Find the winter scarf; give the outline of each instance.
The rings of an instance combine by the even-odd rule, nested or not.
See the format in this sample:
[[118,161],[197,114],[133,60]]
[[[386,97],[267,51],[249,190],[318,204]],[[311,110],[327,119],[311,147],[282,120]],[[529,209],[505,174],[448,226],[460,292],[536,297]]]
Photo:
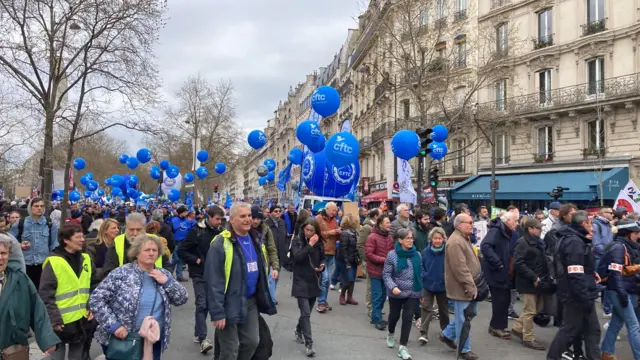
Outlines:
[[444,241],[440,247],[436,247],[432,245],[431,244],[431,249],[432,251],[437,253],[443,251],[445,247],[445,244]]
[[396,242],[395,247],[395,251],[398,257],[397,264],[397,269],[398,273],[402,272],[408,265],[408,259],[410,258],[412,263],[413,269],[413,291],[422,291],[421,266],[421,261],[420,256],[415,247],[415,246],[408,250],[403,249],[399,242]]

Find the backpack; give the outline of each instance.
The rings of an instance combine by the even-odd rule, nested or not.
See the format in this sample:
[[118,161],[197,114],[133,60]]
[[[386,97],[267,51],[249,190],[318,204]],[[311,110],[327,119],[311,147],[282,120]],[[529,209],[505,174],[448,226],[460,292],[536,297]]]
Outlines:
[[[16,237],[16,238],[20,244],[22,241],[22,237],[24,229],[24,225],[25,217],[21,217],[18,224],[18,233]],[[51,238],[53,224],[50,218],[44,218],[46,219],[49,232],[48,240],[52,239]]]

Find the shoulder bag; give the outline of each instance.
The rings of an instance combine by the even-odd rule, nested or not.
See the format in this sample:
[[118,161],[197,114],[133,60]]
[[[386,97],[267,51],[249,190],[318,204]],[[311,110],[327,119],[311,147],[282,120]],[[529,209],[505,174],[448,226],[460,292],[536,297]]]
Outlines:
[[4,360],[29,360],[29,347],[25,345],[12,345],[0,351],[0,358]]
[[[105,357],[110,360],[141,360],[144,341],[138,333],[130,331],[125,339],[120,339],[112,335],[110,336]],[[156,295],[155,295],[150,316],[153,315],[153,310],[155,307],[158,295],[158,290],[156,285]]]

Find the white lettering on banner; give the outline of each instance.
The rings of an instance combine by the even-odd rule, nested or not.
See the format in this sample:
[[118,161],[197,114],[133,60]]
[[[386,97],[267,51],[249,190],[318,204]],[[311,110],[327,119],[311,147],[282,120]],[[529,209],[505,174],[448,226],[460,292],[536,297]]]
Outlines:
[[[340,151],[345,153],[350,154],[353,152],[353,148],[344,143],[338,143],[336,142],[333,147],[335,151]],[[338,138],[338,141],[340,141],[340,138]]]
[[574,274],[584,273],[584,267],[579,265],[571,265],[569,266],[568,267],[568,272],[569,274],[576,273]]
[[623,268],[623,265],[614,263],[612,263],[608,266],[608,270],[616,271],[618,272],[622,272]]

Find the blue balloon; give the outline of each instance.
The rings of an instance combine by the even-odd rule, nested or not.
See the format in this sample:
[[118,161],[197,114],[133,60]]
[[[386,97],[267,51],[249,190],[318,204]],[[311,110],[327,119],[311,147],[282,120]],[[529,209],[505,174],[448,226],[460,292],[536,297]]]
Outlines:
[[122,197],[123,194],[121,189],[118,187],[114,187],[111,191],[111,195],[114,197]]
[[85,198],[87,198],[91,196],[92,192],[88,190],[85,190],[83,195],[84,195]]
[[198,150],[197,157],[198,161],[202,162],[206,162],[208,160],[209,156],[208,152],[205,150],[200,150],[199,152]]
[[73,201],[71,202],[76,202],[80,200],[81,196],[81,194],[76,190],[69,192],[69,200]]
[[180,198],[180,191],[176,189],[172,189],[168,192],[167,196],[170,201],[178,201]]
[[350,192],[353,185],[359,181],[360,171],[359,162],[338,168],[327,162],[324,151],[316,153],[306,152],[304,160],[301,168],[302,174],[302,179],[307,187],[312,191],[314,195],[330,197],[342,197],[346,195]]
[[325,149],[326,139],[323,137],[319,137],[311,143],[307,144],[307,148],[312,152],[317,153],[322,151]]
[[258,182],[260,186],[264,186],[265,185],[267,181],[266,176],[265,176],[258,178]]
[[150,175],[152,178],[152,179],[156,180],[160,179],[162,175],[159,169],[151,169],[150,171]]
[[434,142],[445,142],[448,137],[448,130],[444,125],[440,124],[433,126],[431,136]]
[[336,113],[339,108],[340,104],[340,96],[338,92],[331,86],[326,85],[320,87],[313,92],[311,99],[311,105],[314,111],[323,117],[328,117]]
[[428,148],[432,150],[430,154],[429,155],[432,159],[436,160],[440,160],[444,158],[446,155],[448,151],[448,147],[445,143],[437,142],[431,142],[433,143],[429,144]]
[[313,146],[317,146],[322,140],[322,146],[324,146],[324,141],[325,139],[323,134],[318,123],[310,120],[307,120],[300,123],[296,129],[296,137],[302,144],[307,145],[310,149],[312,145]]
[[215,172],[218,174],[223,174],[226,170],[226,165],[223,163],[217,163],[215,166]]
[[85,186],[87,186],[90,180],[85,176],[82,176],[80,179],[80,183]]
[[87,189],[92,192],[97,190],[99,186],[98,182],[94,181],[95,180],[90,180],[87,185]]
[[166,171],[169,167],[170,166],[170,162],[167,160],[161,160],[159,164],[161,169]]
[[87,172],[84,176],[89,180],[93,180],[94,175],[93,174],[92,172]]
[[194,181],[194,175],[190,172],[188,173],[186,173],[183,178],[184,178],[185,182],[189,183]]
[[150,150],[146,148],[142,148],[140,149],[139,149],[136,155],[137,160],[141,163],[144,164],[150,161],[151,159],[152,154]]
[[266,180],[269,182],[273,182],[275,179],[275,174],[273,172],[269,172],[266,176]]
[[169,177],[170,179],[174,179],[180,174],[178,166],[174,165],[170,165],[168,169],[165,172],[168,178]]
[[208,175],[208,170],[206,167],[200,166],[196,171],[196,175],[199,179],[203,179],[207,177]]
[[289,153],[288,158],[290,162],[296,165],[301,165],[303,160],[303,152],[301,149],[297,148],[292,148]]
[[116,187],[116,188],[121,186],[124,184],[125,180],[123,176],[117,174],[113,174],[111,178],[111,186]]
[[130,175],[128,180],[128,184],[131,186],[135,186],[137,185],[139,180],[137,176],[135,175]]
[[133,170],[134,169],[139,165],[139,161],[134,157],[129,157],[126,163],[127,167]]
[[274,171],[276,168],[276,161],[270,158],[268,159],[267,159],[263,162],[264,166],[266,166],[269,172],[270,171]]
[[159,166],[158,165],[154,165],[149,169],[153,170],[157,170],[159,171],[161,170]]
[[132,198],[138,197],[137,196],[137,191],[133,188],[128,188],[127,191],[127,195]]
[[86,165],[86,161],[82,158],[76,158],[73,162],[73,168],[79,171],[84,169]]
[[59,198],[63,198],[64,194],[64,190],[58,190],[57,193]]
[[328,161],[337,167],[345,166],[357,162],[360,151],[360,146],[358,141],[355,136],[348,132],[338,132],[330,137],[325,146],[325,154]]
[[267,142],[267,137],[265,133],[263,131],[259,130],[254,130],[249,133],[248,138],[248,143],[253,149],[257,150],[263,147]]
[[105,191],[102,189],[98,189],[97,192],[98,196],[102,197],[103,195],[104,197]]
[[111,186],[112,184],[112,180],[109,176],[109,178],[106,178],[104,181],[105,186]]
[[129,157],[127,154],[122,154],[119,158],[119,162],[122,164],[126,164],[127,161]]
[[415,157],[420,151],[420,139],[415,131],[405,129],[397,132],[393,137],[391,141],[391,147],[392,151],[396,157],[407,161]]

